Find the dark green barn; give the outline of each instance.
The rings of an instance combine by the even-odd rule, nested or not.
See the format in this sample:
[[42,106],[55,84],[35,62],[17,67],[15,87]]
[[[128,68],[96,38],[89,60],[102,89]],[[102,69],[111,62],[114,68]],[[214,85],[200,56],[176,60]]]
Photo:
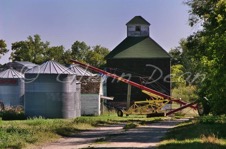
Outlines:
[[[131,76],[130,80],[131,80],[166,94],[170,96],[170,88],[171,88],[169,75],[170,75],[170,57],[168,53],[157,43],[149,36],[149,28],[150,24],[145,19],[140,16],[136,16],[127,23],[127,37],[106,56],[108,71],[115,73],[120,76],[127,76]],[[108,78],[107,83],[107,94],[114,97],[114,102],[122,102],[126,101],[127,97],[127,84]],[[131,101],[140,100],[145,100],[147,96],[142,93],[141,90],[134,87],[132,87],[131,96]],[[123,78],[129,78],[125,77]]]

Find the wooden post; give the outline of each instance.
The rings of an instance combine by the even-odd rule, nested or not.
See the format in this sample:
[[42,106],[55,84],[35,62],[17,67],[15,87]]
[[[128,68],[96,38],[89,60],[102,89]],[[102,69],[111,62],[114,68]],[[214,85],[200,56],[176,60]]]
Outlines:
[[127,95],[127,110],[128,110],[130,106],[131,94],[131,86],[132,85],[128,84]]

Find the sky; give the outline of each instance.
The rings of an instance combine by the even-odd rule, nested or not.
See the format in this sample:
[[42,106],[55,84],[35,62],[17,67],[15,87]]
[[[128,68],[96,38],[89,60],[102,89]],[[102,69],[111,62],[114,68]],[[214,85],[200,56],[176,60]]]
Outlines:
[[[11,49],[11,44],[18,41],[22,41],[26,40],[28,36],[32,36],[38,33],[41,37],[42,41],[49,41],[51,46],[58,46],[63,45],[65,50],[70,49],[72,44],[76,41],[83,41],[90,46],[100,45],[109,49],[110,50],[114,49],[122,40],[126,38],[126,23],[131,20],[135,16],[141,16],[151,24],[150,29],[150,37],[152,38],[167,51],[179,45],[179,41],[193,33],[196,30],[188,25],[188,13],[189,7],[183,4],[183,0],[0,0],[0,38],[6,41],[8,49]],[[3,64],[9,61],[8,59],[11,51],[0,59],[0,63]]]

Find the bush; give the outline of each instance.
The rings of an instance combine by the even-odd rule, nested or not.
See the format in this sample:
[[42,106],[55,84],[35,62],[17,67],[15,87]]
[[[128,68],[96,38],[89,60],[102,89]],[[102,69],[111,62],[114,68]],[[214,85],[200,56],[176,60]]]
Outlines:
[[25,116],[23,107],[19,106],[15,106],[17,107],[10,107],[4,108],[6,109],[2,111],[0,115],[2,118],[2,120],[22,120],[26,119],[26,116]]
[[176,98],[180,98],[184,101],[190,102],[194,101],[198,99],[198,96],[196,92],[197,90],[196,86],[189,85],[191,86],[180,86],[172,89],[172,97]]
[[206,124],[215,124],[220,123],[221,124],[226,123],[226,116],[224,115],[220,115],[222,116],[204,116],[199,118],[198,121],[199,123]]

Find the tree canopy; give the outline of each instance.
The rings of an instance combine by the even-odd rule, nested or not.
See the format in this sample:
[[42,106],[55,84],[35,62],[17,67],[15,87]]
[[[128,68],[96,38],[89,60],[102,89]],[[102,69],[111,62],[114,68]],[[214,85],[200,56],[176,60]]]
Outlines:
[[[74,59],[82,62],[89,63],[89,64],[94,66],[99,67],[103,66],[106,62],[104,58],[109,52],[109,50],[99,45],[93,46],[92,48],[89,46],[84,42],[76,41],[72,44],[71,49],[65,50],[63,46],[50,46],[50,42],[46,41],[42,41],[40,35],[36,34],[37,35],[27,37],[27,40],[21,41],[16,42],[12,43],[12,52],[10,58],[13,61],[27,61],[32,62],[38,64],[40,64],[48,60],[54,60],[65,65],[70,63],[70,59]],[[5,42],[3,40],[1,41],[0,42],[0,55],[7,51]]]
[[0,39],[0,59],[2,55],[6,54],[9,50],[7,49],[7,45],[4,40]]
[[[93,46],[92,48],[85,43],[86,42],[75,41],[72,46],[71,49],[71,58],[79,61],[84,62],[96,67],[100,67],[104,65],[105,65],[106,62],[104,58],[109,52],[110,51],[106,48],[99,45]],[[69,54],[69,51],[68,52]]]
[[39,64],[45,61],[45,54],[47,50],[49,47],[49,42],[45,42],[41,41],[41,37],[37,34],[33,36],[35,37],[29,36],[26,41],[21,41],[13,43],[12,44],[12,52],[10,58],[13,61],[27,61]]
[[189,36],[184,42],[181,46],[183,64],[186,69],[195,73],[199,72],[207,75],[204,81],[203,81],[198,84],[198,92],[199,98],[207,97],[210,101],[211,109],[214,114],[226,114],[226,77],[226,71],[225,67],[226,63],[226,0],[187,0],[185,3],[191,8],[189,12],[190,15],[189,20],[189,24],[192,26],[200,26],[200,30]]

